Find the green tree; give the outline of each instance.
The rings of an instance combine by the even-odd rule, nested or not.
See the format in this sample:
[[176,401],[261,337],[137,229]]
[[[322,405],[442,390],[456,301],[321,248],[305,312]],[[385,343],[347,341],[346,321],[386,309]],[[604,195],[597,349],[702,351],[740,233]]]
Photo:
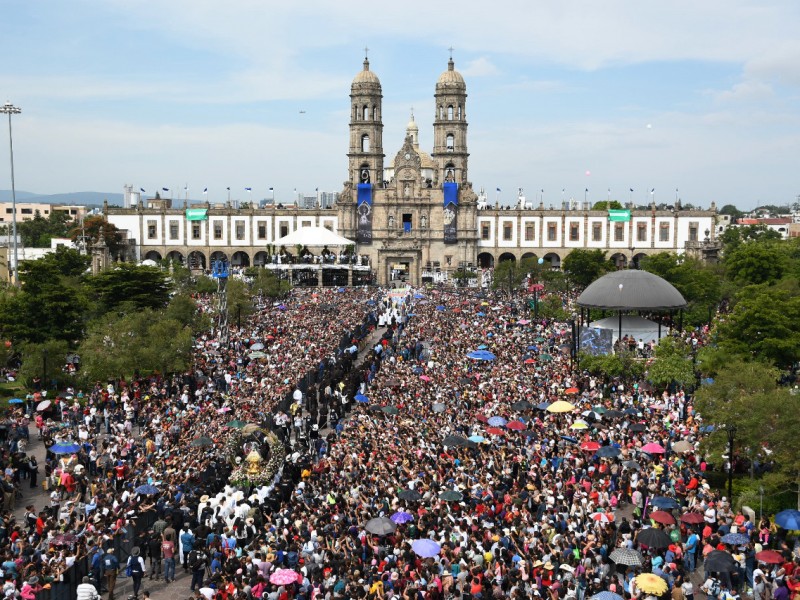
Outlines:
[[33,219],[22,222],[18,224],[18,231],[22,241],[23,245],[31,247],[50,247],[52,238],[63,237],[67,237],[70,222],[70,218],[69,214],[63,211],[52,211],[47,218],[43,217],[37,209]]
[[753,225],[730,227],[726,228],[719,238],[723,245],[723,252],[726,253],[730,252],[744,242],[753,241],[777,241],[782,239],[780,233],[769,228],[762,224]]
[[579,361],[580,369],[588,371],[590,374],[608,379],[620,377],[630,381],[638,379],[644,374],[644,366],[642,362],[636,359],[633,353],[625,351],[617,353],[612,353],[605,355],[592,355],[583,352],[579,353]]
[[744,213],[738,209],[735,205],[730,204],[726,204],[719,209],[719,214],[724,215],[730,215],[734,220],[744,215]]
[[800,329],[796,326],[800,319],[800,294],[796,280],[777,286],[752,286],[741,291],[733,309],[724,321],[718,324],[718,344],[721,349],[733,355],[750,359],[764,360],[781,367],[787,367],[800,359]]
[[88,287],[95,294],[102,311],[112,310],[123,303],[132,303],[137,309],[163,307],[168,303],[170,290],[166,274],[156,267],[141,266],[130,263],[117,263],[112,268],[104,270],[88,279]]
[[786,245],[781,242],[754,240],[741,243],[730,251],[726,251],[724,258],[724,265],[727,277],[733,282],[741,286],[766,283],[774,283],[786,275],[789,269],[789,264]]
[[[800,428],[800,413],[796,407],[797,402],[788,389],[777,384],[780,372],[774,368],[755,361],[740,360],[731,362],[717,373],[713,384],[703,386],[697,391],[695,401],[696,407],[707,423],[736,426],[734,453],[761,461],[774,460],[777,471],[773,477],[765,478],[771,485],[784,487],[790,483],[794,489],[800,476],[800,446],[796,442],[797,432]],[[717,426],[717,432],[705,439],[704,446],[714,460],[727,451],[727,435]]]
[[565,258],[562,266],[570,281],[577,286],[584,288],[604,274],[614,269],[611,261],[607,260],[604,251],[600,250],[574,249]]
[[0,327],[6,336],[16,342],[28,342],[41,343],[47,340],[56,339],[74,343],[81,338],[90,302],[84,282],[85,272],[90,259],[71,249],[60,248],[56,251],[34,261],[21,261],[20,266],[20,279],[22,286],[20,290],[10,291],[0,299]]
[[592,210],[597,211],[605,211],[611,209],[619,210],[624,208],[620,202],[616,200],[609,201],[611,202],[603,201],[598,201],[593,205]]
[[193,333],[197,334],[210,329],[212,324],[209,316],[205,313],[199,314],[197,304],[193,298],[186,294],[176,294],[171,299],[165,310],[165,316],[169,319],[176,321],[185,327],[190,327]]
[[555,294],[551,294],[538,299],[538,311],[539,317],[559,321],[565,321],[569,319],[569,315],[565,309],[561,297]]
[[227,307],[229,320],[237,322],[253,313],[254,308],[251,291],[247,284],[242,279],[230,279],[227,284]]
[[20,348],[21,367],[17,377],[27,387],[32,387],[33,378],[37,377],[41,378],[42,384],[45,389],[51,389],[54,381],[56,388],[62,388],[72,382],[73,378],[64,374],[61,368],[65,363],[66,356],[69,351],[69,344],[63,340],[54,339],[39,343],[21,343]]
[[271,270],[264,268],[260,268],[256,274],[251,288],[253,294],[260,295],[270,298],[278,298],[282,297],[290,291],[292,286],[290,282],[276,276]]
[[669,336],[661,339],[655,350],[655,358],[648,368],[646,375],[648,380],[658,387],[665,387],[673,383],[683,387],[694,383],[695,376],[690,346],[681,340]]
[[527,258],[520,261],[514,261],[510,260],[501,262],[495,266],[492,287],[495,289],[504,289],[510,293],[514,290],[518,290],[529,275],[533,276],[533,280],[537,280],[542,270],[535,258]]

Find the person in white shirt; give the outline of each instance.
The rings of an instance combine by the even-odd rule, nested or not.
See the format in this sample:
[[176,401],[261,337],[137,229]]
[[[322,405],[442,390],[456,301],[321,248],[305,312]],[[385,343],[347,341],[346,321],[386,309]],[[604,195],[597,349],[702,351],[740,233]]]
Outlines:
[[77,586],[76,593],[76,600],[98,600],[100,596],[95,586],[91,584],[88,576],[84,576],[82,579],[82,583]]

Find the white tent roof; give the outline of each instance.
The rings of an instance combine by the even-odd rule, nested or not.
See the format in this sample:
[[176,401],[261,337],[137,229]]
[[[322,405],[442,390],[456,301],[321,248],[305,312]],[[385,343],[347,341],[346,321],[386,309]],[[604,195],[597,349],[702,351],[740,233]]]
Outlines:
[[341,246],[354,245],[355,242],[339,235],[323,227],[313,227],[302,227],[274,242],[275,246],[295,246],[298,244],[305,246]]
[[[658,339],[658,323],[649,320],[635,315],[622,315],[622,335],[634,337],[637,341],[641,339],[646,343]],[[619,316],[611,316],[588,324],[590,328],[608,329],[612,331],[614,341],[618,340],[619,326]],[[661,337],[666,337],[669,332],[669,328],[662,325],[661,332]]]

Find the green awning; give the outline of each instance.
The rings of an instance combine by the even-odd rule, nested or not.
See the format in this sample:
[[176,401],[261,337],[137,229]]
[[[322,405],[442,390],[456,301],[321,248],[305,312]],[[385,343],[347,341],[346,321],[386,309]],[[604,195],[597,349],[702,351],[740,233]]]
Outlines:
[[191,209],[186,209],[186,219],[189,221],[200,221],[208,219],[207,209],[189,208]]
[[608,217],[609,221],[614,222],[629,222],[631,219],[631,211],[627,209],[608,209]]

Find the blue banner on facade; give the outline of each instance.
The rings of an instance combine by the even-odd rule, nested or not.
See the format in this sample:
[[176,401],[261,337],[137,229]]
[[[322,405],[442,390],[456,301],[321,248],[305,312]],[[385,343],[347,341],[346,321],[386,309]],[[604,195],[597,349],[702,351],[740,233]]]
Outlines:
[[358,216],[357,235],[357,240],[359,244],[371,244],[372,240],[372,185],[369,183],[363,183],[357,185],[357,212]]
[[446,182],[443,185],[443,215],[444,243],[457,243],[457,220],[458,198],[458,183]]

